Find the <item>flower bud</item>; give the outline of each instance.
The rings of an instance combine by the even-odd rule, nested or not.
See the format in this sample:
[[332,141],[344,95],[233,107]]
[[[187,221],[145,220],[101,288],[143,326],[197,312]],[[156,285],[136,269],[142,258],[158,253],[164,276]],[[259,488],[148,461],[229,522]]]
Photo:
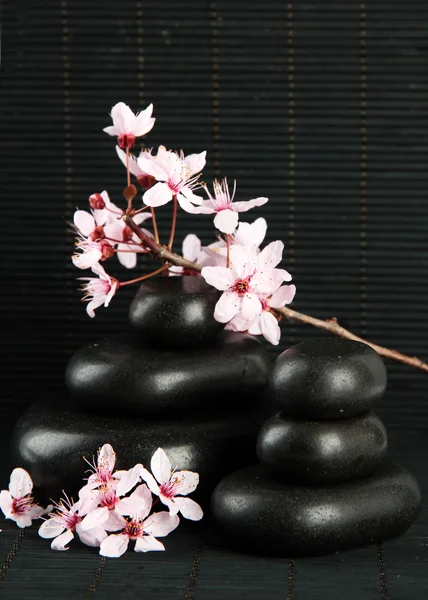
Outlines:
[[105,208],[105,202],[100,193],[93,193],[89,198],[89,203],[92,209],[96,209],[101,210]]

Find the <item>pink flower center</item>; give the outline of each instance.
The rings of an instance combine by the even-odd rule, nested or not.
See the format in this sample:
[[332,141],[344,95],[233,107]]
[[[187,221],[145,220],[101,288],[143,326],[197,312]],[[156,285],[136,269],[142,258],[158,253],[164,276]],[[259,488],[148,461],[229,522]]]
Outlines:
[[235,292],[240,296],[244,296],[250,289],[250,283],[251,277],[248,277],[244,279],[240,279],[236,280],[232,289]]
[[136,539],[143,536],[144,535],[144,531],[141,522],[137,520],[130,520],[125,527],[124,532],[128,537],[132,539]]
[[114,256],[114,249],[112,245],[107,241],[103,240],[101,243],[102,260],[105,260]]
[[100,502],[101,506],[106,507],[110,510],[112,510],[115,506],[119,499],[116,495],[115,491],[110,489],[106,489],[108,490],[104,491]]
[[[102,484],[106,484],[112,480],[112,476],[111,471],[107,466],[102,465],[97,467],[96,471],[98,480]],[[105,290],[107,294],[111,290],[111,285],[108,281],[102,280],[99,281],[103,284],[104,291]]]
[[172,480],[160,486],[160,491],[162,495],[168,498],[172,498],[176,495],[175,490],[176,485],[177,481],[176,480]]
[[118,144],[121,149],[126,149],[126,148],[130,149],[134,147],[136,138],[133,134],[123,134],[118,137]]
[[13,499],[12,508],[12,512],[17,515],[22,515],[28,511],[31,507],[33,498],[30,496],[25,496],[27,497],[19,498],[15,498]]
[[92,241],[97,241],[103,239],[104,239],[105,235],[103,226],[97,226],[89,236]]

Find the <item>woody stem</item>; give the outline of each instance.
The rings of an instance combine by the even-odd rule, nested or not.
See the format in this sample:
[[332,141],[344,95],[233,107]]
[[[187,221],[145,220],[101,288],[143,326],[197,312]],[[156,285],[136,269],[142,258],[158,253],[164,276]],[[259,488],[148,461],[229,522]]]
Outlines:
[[[343,338],[361,342],[366,344],[373,348],[377,353],[385,357],[418,369],[428,373],[428,364],[416,357],[409,356],[401,353],[393,349],[386,348],[357,336],[348,330],[339,325],[335,318],[323,320],[295,311],[288,307],[284,307],[274,310],[279,317],[284,317],[291,321],[301,322],[323,330]],[[169,248],[160,245],[143,233],[139,227],[135,224],[130,216],[126,214],[123,218],[128,225],[137,235],[144,245],[148,247],[154,257],[175,265],[198,272],[202,270],[201,266],[186,259],[179,255],[172,252]]]

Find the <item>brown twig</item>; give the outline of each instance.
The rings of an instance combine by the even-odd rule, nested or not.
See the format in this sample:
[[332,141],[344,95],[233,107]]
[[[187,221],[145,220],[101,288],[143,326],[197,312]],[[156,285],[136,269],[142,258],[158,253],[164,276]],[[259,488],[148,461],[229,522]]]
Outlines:
[[[291,321],[296,321],[307,324],[344,338],[364,343],[370,346],[379,354],[385,357],[418,369],[428,373],[428,365],[418,358],[405,355],[395,350],[386,348],[366,340],[356,335],[340,326],[336,318],[325,320],[319,319],[296,311],[287,307],[275,309],[275,313],[280,317],[284,317]],[[175,265],[199,272],[202,270],[201,266],[186,259],[179,255],[172,252],[166,247],[159,244],[152,238],[144,234],[129,215],[124,215],[123,218],[127,224],[136,234],[145,246],[149,248],[153,256]]]

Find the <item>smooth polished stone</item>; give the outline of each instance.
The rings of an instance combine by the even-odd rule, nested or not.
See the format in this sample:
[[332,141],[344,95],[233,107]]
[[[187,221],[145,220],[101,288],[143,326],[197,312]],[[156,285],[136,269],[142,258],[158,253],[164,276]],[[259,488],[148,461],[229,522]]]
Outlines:
[[232,470],[255,461],[255,444],[257,429],[249,419],[236,416],[205,417],[186,419],[166,419],[157,421],[123,418],[109,418],[88,414],[82,411],[61,409],[49,404],[38,404],[30,408],[17,423],[12,438],[12,455],[14,464],[28,470],[36,486],[48,494],[56,494],[64,488],[71,495],[82,486],[82,478],[87,476],[88,465],[81,457],[85,457],[91,462],[97,451],[105,443],[111,443],[117,454],[117,469],[128,469],[140,462],[149,467],[151,457],[158,447],[162,447],[169,457],[173,466],[198,472],[201,477],[197,492],[192,497],[207,497],[221,477]]
[[386,368],[381,357],[370,347],[363,343],[348,340],[332,338],[324,338],[301,343],[283,352],[276,360],[270,379],[270,389],[276,399],[279,410],[287,414],[300,416],[309,419],[341,419],[365,412],[384,395],[387,382]]
[[133,415],[144,415],[148,413],[159,413],[166,417],[173,413],[181,415],[185,411],[217,411],[222,405],[245,411],[259,400],[266,387],[271,366],[271,360],[264,346],[253,336],[231,332],[223,332],[211,345],[192,350],[157,350],[140,346],[132,342],[127,343],[108,340],[86,346],[77,351],[71,359],[66,370],[66,385],[71,395],[83,408],[103,414]]
[[421,500],[419,487],[413,476],[402,467],[386,462],[370,477],[340,484],[309,486],[289,485],[278,482],[266,476],[261,467],[252,467],[240,470],[227,476],[217,486],[212,495],[210,506],[215,526],[220,527],[224,533],[224,543],[235,545],[248,552],[296,557],[332,553],[379,542],[400,535],[406,531],[418,516]]
[[181,346],[192,347],[206,343],[215,338],[224,328],[224,324],[220,323],[214,319],[214,309],[221,293],[210,285],[200,276],[174,276],[156,278],[143,283],[130,305],[129,314],[129,319],[131,326],[141,337],[145,342],[168,348]]
[[365,476],[371,475],[379,464],[385,457],[387,449],[387,435],[384,425],[378,416],[371,411],[362,415],[344,420],[312,421],[294,419],[283,414],[278,414],[269,419],[262,427],[259,433],[257,443],[257,454],[259,462],[268,472],[273,477],[286,482],[316,484],[340,482]]

